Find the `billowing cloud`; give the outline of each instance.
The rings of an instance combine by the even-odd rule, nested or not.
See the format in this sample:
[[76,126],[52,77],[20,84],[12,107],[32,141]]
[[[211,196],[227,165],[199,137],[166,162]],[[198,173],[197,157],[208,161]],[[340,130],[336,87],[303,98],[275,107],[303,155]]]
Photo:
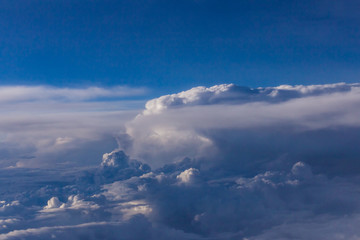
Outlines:
[[190,184],[196,181],[197,176],[199,175],[199,171],[197,169],[193,168],[190,168],[180,173],[177,177],[177,179],[181,182],[179,183]]
[[[146,110],[132,121],[127,124],[127,132],[133,140],[132,145],[127,150],[131,155],[156,166],[186,157],[228,162],[231,169],[231,159],[242,162],[242,168],[249,164],[258,169],[257,161],[267,164],[274,164],[273,159],[293,158],[292,163],[299,161],[325,161],[313,158],[328,159],[334,169],[336,169],[334,156],[343,155],[343,161],[352,161],[358,158],[359,152],[354,146],[358,143],[360,111],[358,107],[360,103],[360,88],[358,84],[334,84],[330,85],[302,86],[285,86],[254,89],[237,87],[233,85],[223,85],[210,88],[199,87],[177,94],[165,96],[148,102]],[[343,141],[339,142],[337,138],[341,134]],[[339,168],[347,171],[344,165]],[[331,153],[324,150],[331,149]],[[349,171],[355,170],[352,166]]]
[[202,86],[193,88],[192,89],[175,94],[167,95],[151,100],[146,103],[146,108],[143,113],[145,115],[160,113],[167,109],[176,108],[187,106],[223,104],[232,104],[234,105],[252,102],[259,102],[263,101],[268,102],[277,102],[289,100],[295,98],[324,95],[339,92],[346,92],[350,91],[354,88],[360,87],[360,84],[351,84],[340,83],[336,84],[316,85],[305,86],[301,85],[294,86],[288,85],[282,85],[277,87],[255,88],[241,87],[234,84],[227,84],[217,85],[207,88]]
[[[43,164],[41,168],[6,167],[0,170],[0,239],[168,239],[241,239],[245,240],[284,239],[360,239],[359,222],[360,210],[359,191],[360,151],[358,147],[360,143],[360,84],[341,84],[302,86],[284,86],[252,89],[229,84],[210,87],[199,87],[180,93],[161,97],[147,102],[145,111],[123,112],[119,113],[111,111],[66,114],[71,124],[58,121],[50,114],[44,123],[48,133],[39,134],[38,126],[45,127],[37,121],[19,129],[15,127],[4,134],[2,150],[4,156],[12,156],[19,149],[13,144],[20,143],[36,156],[24,158],[22,162]],[[107,145],[110,150],[104,150],[105,154],[97,158],[97,165],[86,164],[88,160],[80,154],[66,155],[80,144],[91,156],[92,150]],[[99,135],[106,133],[117,132],[109,138],[117,137],[117,145],[108,146]],[[46,165],[46,157],[63,156],[62,164]],[[32,145],[24,144],[31,141],[19,141],[22,132],[26,132],[24,139],[34,136],[42,137]],[[84,163],[76,165],[66,164],[72,161]],[[91,145],[89,139],[97,139]],[[54,155],[58,151],[63,154]]]

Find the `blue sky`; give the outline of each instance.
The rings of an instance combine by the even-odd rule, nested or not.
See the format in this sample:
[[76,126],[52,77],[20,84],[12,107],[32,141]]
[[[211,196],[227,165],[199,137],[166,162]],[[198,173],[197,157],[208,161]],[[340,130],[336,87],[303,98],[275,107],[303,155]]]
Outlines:
[[275,1],[259,0],[247,1],[185,0],[181,1],[107,0],[96,1],[74,0],[53,1],[47,0],[3,0],[0,7],[0,80],[2,85],[53,85],[61,87],[104,86],[125,85],[146,87],[162,94],[186,89],[200,85],[210,86],[215,84],[232,82],[241,85],[253,87],[286,84],[319,84],[339,82],[356,82],[360,73],[360,32],[358,28],[360,21],[357,11],[360,6],[359,2],[351,0],[347,1],[323,0],[315,1]]
[[0,8],[0,240],[23,239],[62,239],[73,240],[86,239],[227,240],[360,239],[360,40],[360,1],[320,0],[271,0],[1,0]]

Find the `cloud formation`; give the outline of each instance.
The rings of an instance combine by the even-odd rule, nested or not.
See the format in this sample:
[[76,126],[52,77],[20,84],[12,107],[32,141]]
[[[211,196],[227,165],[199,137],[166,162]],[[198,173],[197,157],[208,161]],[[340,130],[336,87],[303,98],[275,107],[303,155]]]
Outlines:
[[358,88],[360,84],[356,83],[355,84],[337,83],[338,84],[315,85],[306,86],[302,85],[290,86],[292,85],[283,85],[276,87],[255,88],[241,87],[234,84],[227,84],[217,85],[207,88],[202,86],[193,88],[192,89],[175,94],[167,95],[151,100],[146,103],[146,108],[143,113],[145,115],[160,113],[167,109],[176,108],[187,106],[223,104],[242,104],[252,102],[277,102],[289,100],[295,98],[323,95],[340,92],[349,92],[354,88]]
[[145,88],[134,88],[121,86],[117,86],[112,88],[90,87],[86,88],[64,88],[44,86],[0,86],[0,104],[5,103],[18,102],[37,101],[41,101],[46,100],[77,101],[90,100],[102,98],[119,98],[139,96],[143,95],[147,92]]
[[[80,89],[74,88],[60,88],[41,86],[0,86],[0,112],[1,116],[0,123],[0,167],[14,166],[27,167],[46,167],[53,164],[88,165],[96,165],[102,154],[112,150],[116,145],[116,135],[124,129],[124,123],[132,118],[138,113],[137,109],[142,104],[142,100],[132,100],[132,98],[141,96],[145,93],[144,89],[138,88],[120,87],[106,88],[92,87]],[[84,159],[88,159],[87,163]]]
[[[97,160],[97,166],[73,165],[56,165],[52,168],[42,169],[12,167],[0,169],[0,226],[0,239],[163,239],[241,239],[245,240],[286,239],[360,239],[359,222],[360,211],[359,192],[360,151],[358,147],[360,143],[360,84],[341,84],[306,86],[285,86],[251,89],[230,84],[215,86],[210,88],[198,87],[185,92],[161,97],[147,102],[145,111],[133,113],[116,125],[117,115],[98,115],[99,121],[107,126],[99,128],[101,124],[93,123],[85,128],[93,126],[97,129],[118,131],[117,126],[123,129],[122,134],[116,134],[118,144]],[[64,146],[81,143],[77,134],[71,134],[70,128],[67,135],[58,135],[50,131],[53,141],[52,149],[59,147],[68,152]],[[93,132],[86,131],[80,135],[86,139],[95,138]],[[68,161],[87,161],[87,159],[75,159],[69,155],[63,157]],[[11,142],[7,142],[6,154],[11,155]],[[84,149],[97,148],[100,140]],[[80,123],[71,128],[81,130]]]
[[[132,121],[127,124],[127,132],[133,140],[132,145],[126,150],[134,157],[145,160],[157,167],[163,164],[186,157],[211,159],[222,161],[237,158],[244,158],[244,164],[250,164],[250,158],[264,158],[261,162],[268,163],[265,158],[281,159],[285,156],[294,157],[294,161],[302,161],[305,154],[312,154],[311,159],[315,156],[332,160],[331,155],[348,154],[353,156],[344,156],[345,159],[356,158],[358,153],[353,144],[346,144],[345,142],[357,141],[360,113],[359,109],[360,99],[360,88],[358,84],[342,84],[307,86],[285,86],[253,89],[236,87],[235,85],[223,85],[210,88],[199,87],[178,94],[168,95],[148,102],[146,110]],[[344,141],[338,142],[335,137],[341,133]],[[324,151],[327,147],[332,153]],[[258,152],[259,147],[263,152]]]

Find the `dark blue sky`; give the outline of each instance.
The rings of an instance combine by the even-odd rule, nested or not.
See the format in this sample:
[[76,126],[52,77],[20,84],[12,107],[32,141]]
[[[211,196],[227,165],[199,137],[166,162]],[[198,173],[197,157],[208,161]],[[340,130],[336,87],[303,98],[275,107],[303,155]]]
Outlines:
[[314,84],[338,82],[358,82],[360,74],[360,1],[314,0],[295,1],[239,0],[116,0],[2,0],[0,7],[0,80],[2,85],[16,84],[70,86],[97,85],[104,86],[120,85],[143,86],[165,92],[182,90],[199,85],[209,86],[214,84],[231,82],[252,87],[285,84]]

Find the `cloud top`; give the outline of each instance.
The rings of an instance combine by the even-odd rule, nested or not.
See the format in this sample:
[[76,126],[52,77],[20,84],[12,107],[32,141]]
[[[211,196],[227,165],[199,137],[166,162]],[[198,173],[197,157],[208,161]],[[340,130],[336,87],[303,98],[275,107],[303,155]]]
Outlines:
[[[335,129],[343,129],[356,128],[360,126],[360,111],[358,107],[360,103],[360,84],[356,83],[352,84],[340,83],[336,84],[301,86],[291,86],[287,85],[252,89],[231,84],[217,85],[209,88],[199,87],[175,94],[167,95],[146,102],[146,109],[133,120],[126,124],[126,131],[132,140],[131,146],[126,149],[131,155],[158,167],[165,163],[180,160],[184,157],[214,159],[214,161],[225,158],[245,157],[247,152],[246,158],[261,153],[256,153],[256,149],[268,146],[267,152],[274,154],[271,148],[281,148],[283,153],[299,155],[300,148],[305,152],[313,148],[322,152],[320,156],[325,157],[324,148],[333,146],[332,137],[337,134]],[[313,140],[322,141],[311,146],[308,141],[301,140],[313,134]],[[332,147],[336,154],[341,154],[342,150]],[[347,146],[342,146],[343,150],[350,148],[351,144]],[[247,148],[243,152],[235,149]],[[272,157],[281,157],[279,153]],[[294,142],[300,140],[300,145]],[[349,134],[345,137],[353,138]],[[298,161],[303,160],[297,156]]]
[[339,92],[346,92],[350,91],[354,88],[358,88],[360,84],[356,83],[354,84],[338,83],[336,84],[314,85],[305,86],[303,85],[290,86],[292,85],[283,85],[276,87],[264,87],[255,88],[241,87],[234,84],[226,84],[216,85],[208,88],[201,86],[193,88],[189,90],[174,94],[169,95],[165,95],[147,102],[143,114],[147,115],[161,112],[167,109],[176,108],[187,106],[222,104],[242,104],[252,102],[258,102],[262,101],[267,102],[272,102],[285,101],[290,99],[311,96],[316,96]]

